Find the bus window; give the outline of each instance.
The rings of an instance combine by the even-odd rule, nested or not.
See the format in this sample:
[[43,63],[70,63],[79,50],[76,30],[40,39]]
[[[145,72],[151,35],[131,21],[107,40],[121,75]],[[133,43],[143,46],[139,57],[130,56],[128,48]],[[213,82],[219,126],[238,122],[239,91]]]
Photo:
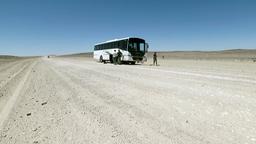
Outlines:
[[129,43],[128,47],[129,49],[133,48],[133,44],[131,43]]
[[120,48],[121,44],[120,43],[122,42],[118,41],[117,44],[117,48]]
[[133,43],[133,47],[136,51],[138,48],[138,47],[137,43]]
[[112,43],[109,43],[108,45],[108,49],[111,49],[112,47]]
[[123,41],[121,41],[121,48],[122,50],[126,50],[126,43],[123,39]]
[[107,43],[106,46],[107,48],[105,49],[110,49],[110,43]]
[[145,44],[144,43],[140,43],[140,51],[145,51]]
[[131,51],[136,51],[136,46],[137,48],[136,43],[129,43],[128,50]]
[[124,42],[124,49],[122,50],[127,50],[127,45],[128,41],[126,39]]

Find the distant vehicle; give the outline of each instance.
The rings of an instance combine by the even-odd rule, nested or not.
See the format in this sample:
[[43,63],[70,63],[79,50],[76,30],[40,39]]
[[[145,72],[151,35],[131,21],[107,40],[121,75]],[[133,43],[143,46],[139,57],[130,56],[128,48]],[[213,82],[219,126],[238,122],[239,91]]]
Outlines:
[[116,53],[119,49],[121,51],[123,56],[122,57],[121,59],[122,63],[127,63],[134,64],[137,62],[142,62],[147,60],[146,56],[145,56],[148,50],[148,45],[145,41],[144,39],[138,38],[131,38],[127,37],[129,38],[117,39],[108,41],[101,43],[96,44],[94,47],[94,56],[93,56],[95,60],[105,63],[105,62],[109,62],[113,63],[113,55],[116,50]]
[[47,58],[51,58],[56,57],[56,55],[48,55]]

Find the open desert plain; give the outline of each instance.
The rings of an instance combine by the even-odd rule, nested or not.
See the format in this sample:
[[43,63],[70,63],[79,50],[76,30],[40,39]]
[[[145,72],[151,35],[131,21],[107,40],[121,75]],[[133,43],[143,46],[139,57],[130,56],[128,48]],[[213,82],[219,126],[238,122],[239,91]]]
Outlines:
[[57,57],[36,57],[32,58],[0,57],[0,144],[129,144],[252,144],[256,144],[256,64],[254,60],[256,55],[255,51],[235,51],[209,52],[158,52],[158,60],[159,66],[152,66],[151,53],[148,54],[148,61],[143,64],[129,65],[118,65],[98,63],[91,58],[91,54],[85,54]]

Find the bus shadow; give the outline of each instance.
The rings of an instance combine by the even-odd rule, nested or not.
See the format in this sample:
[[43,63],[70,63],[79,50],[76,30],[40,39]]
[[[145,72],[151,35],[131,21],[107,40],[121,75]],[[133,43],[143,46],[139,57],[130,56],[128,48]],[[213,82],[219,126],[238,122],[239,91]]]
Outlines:
[[104,64],[117,65],[124,65],[133,66],[144,65],[142,63],[138,63],[134,64],[126,63],[117,64],[106,62],[102,64]]

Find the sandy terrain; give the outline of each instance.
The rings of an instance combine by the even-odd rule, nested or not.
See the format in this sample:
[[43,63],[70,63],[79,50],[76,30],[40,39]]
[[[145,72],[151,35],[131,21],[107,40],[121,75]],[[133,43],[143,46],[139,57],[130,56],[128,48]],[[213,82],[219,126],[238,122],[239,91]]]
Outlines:
[[121,144],[125,143],[142,144],[244,144],[256,144],[256,63],[245,61],[235,61],[159,60],[161,67],[149,66],[150,60],[143,65],[123,65],[101,64],[88,59],[78,58],[34,58],[2,63],[0,67],[0,144],[50,143],[99,144]]

